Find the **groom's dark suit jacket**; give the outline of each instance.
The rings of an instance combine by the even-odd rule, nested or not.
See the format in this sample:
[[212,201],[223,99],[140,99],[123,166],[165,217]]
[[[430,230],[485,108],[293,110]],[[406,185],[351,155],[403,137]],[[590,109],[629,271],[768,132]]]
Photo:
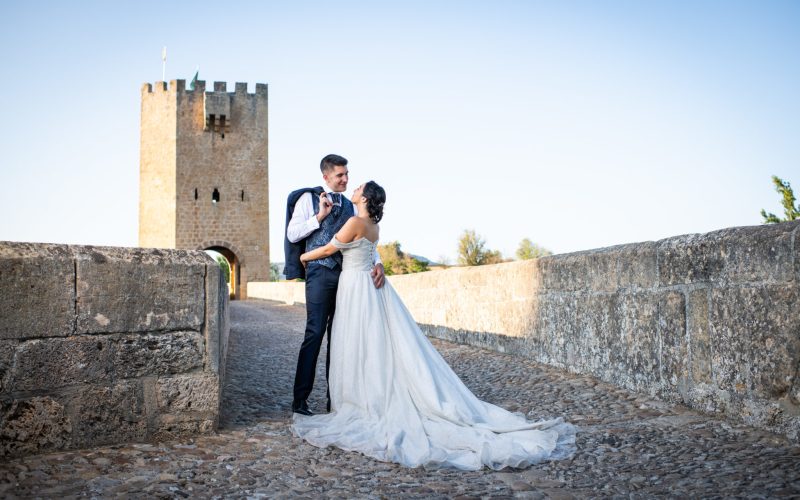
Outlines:
[[297,202],[304,193],[310,192],[314,195],[318,196],[325,190],[320,186],[315,187],[301,188],[290,193],[287,200],[287,205],[285,231],[284,245],[285,257],[285,266],[284,273],[287,280],[299,278],[305,278],[305,269],[300,260],[300,255],[305,252],[306,243],[305,238],[295,243],[289,241],[287,232],[289,223],[292,217],[295,206]]

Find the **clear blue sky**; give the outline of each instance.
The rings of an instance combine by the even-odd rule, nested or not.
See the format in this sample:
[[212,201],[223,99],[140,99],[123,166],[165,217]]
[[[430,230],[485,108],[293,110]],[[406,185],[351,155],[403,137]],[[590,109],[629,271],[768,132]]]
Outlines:
[[385,186],[388,195],[382,240],[399,240],[405,250],[432,258],[455,257],[458,234],[470,227],[486,238],[488,246],[511,256],[524,236],[558,253],[760,223],[759,209],[781,212],[770,178],[773,173],[800,185],[800,1],[617,1],[191,2],[1,2],[3,29],[0,33],[2,189],[0,239],[131,246],[137,245],[140,86],[161,79],[161,47],[168,46],[167,79],[191,78],[197,65],[206,80],[270,84],[270,200],[272,260],[281,261],[284,197],[292,188],[319,183],[318,159],[332,151],[350,158],[352,187],[372,178]]

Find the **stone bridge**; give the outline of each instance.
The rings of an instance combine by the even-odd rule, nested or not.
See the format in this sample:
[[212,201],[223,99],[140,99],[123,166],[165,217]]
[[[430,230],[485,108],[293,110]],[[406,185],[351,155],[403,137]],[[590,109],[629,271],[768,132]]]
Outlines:
[[[790,497],[800,495],[800,447],[784,436],[703,415],[683,406],[673,405],[596,380],[494,351],[437,340],[433,343],[464,381],[481,398],[537,419],[561,414],[579,426],[578,450],[572,459],[540,464],[525,470],[463,472],[450,470],[408,469],[339,450],[315,448],[290,435],[290,390],[304,323],[304,308],[269,301],[250,300],[231,302],[228,357],[218,433],[178,439],[155,439],[148,443],[103,446],[5,460],[0,466],[0,495],[7,498],[39,497],[224,498],[307,497],[383,498],[388,497],[445,498],[516,497],[524,498],[625,497],[642,498],[660,495],[675,497]],[[311,402],[319,412],[324,406],[324,384],[317,384]]]
[[[726,230],[479,268],[461,268],[391,278],[417,320],[464,382],[481,398],[536,419],[560,415],[579,426],[578,450],[573,458],[520,470],[465,472],[401,468],[335,449],[318,450],[291,436],[289,402],[297,351],[303,334],[304,308],[289,304],[302,301],[302,283],[250,283],[248,296],[279,299],[229,302],[217,264],[201,252],[128,249],[0,242],[0,495],[7,497],[345,497],[647,497],[658,495],[689,497],[800,497],[800,222]],[[318,383],[312,402],[321,411],[324,387]]]

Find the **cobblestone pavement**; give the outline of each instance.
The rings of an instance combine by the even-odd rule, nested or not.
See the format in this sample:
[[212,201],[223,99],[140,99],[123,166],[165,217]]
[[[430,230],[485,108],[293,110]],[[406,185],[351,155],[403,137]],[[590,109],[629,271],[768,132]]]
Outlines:
[[[586,377],[572,375],[494,352],[437,341],[433,342],[466,384],[481,398],[535,418],[561,415],[580,426],[577,442],[578,450],[572,459],[540,464],[525,470],[463,472],[451,470],[408,469],[335,449],[317,449],[292,436],[288,428],[291,385],[305,317],[304,308],[263,301],[244,301],[231,303],[232,326],[221,428],[218,434],[167,442],[102,447],[16,459],[0,464],[0,497],[75,497],[186,498],[341,497],[354,498],[405,497],[510,497],[533,498],[612,497],[622,498],[677,497],[800,497],[800,447],[780,436],[731,424],[615,388]],[[325,383],[318,383],[312,398],[312,409],[323,411]]]

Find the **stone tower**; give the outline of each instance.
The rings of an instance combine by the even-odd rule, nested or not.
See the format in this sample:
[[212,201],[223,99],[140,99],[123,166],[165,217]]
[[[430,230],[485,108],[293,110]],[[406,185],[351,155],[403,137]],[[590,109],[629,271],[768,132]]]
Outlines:
[[247,94],[247,83],[235,83],[235,92],[227,93],[225,82],[215,82],[213,91],[205,91],[205,81],[196,82],[194,91],[186,89],[185,80],[142,85],[141,108],[139,247],[215,250],[226,256],[231,264],[231,286],[235,298],[245,298],[248,281],[269,281],[268,166],[268,96],[266,84],[256,84],[255,94]]

